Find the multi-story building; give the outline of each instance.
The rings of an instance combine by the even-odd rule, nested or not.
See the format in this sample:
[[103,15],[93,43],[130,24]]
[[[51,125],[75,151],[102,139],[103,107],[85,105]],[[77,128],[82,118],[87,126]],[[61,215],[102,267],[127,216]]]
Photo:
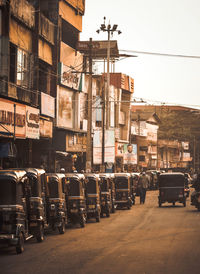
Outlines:
[[134,167],[133,166],[134,170],[154,169],[158,167],[157,157],[158,152],[157,151],[157,134],[159,126],[160,120],[156,113],[150,112],[145,112],[139,111],[137,112],[132,112],[131,115],[131,143],[135,144],[137,147],[137,158],[138,160]]
[[[198,160],[194,161],[193,156],[195,150],[190,148],[195,146],[194,144],[190,144],[188,140],[183,139],[183,140],[172,139],[170,132],[164,132],[167,137],[168,138],[158,137],[156,147],[157,145],[156,152],[154,150],[154,154],[152,154],[152,157],[157,159],[157,163],[155,167],[159,169],[163,169],[184,170],[189,169],[195,165],[197,170]],[[134,116],[140,115],[148,115],[148,113],[152,112],[156,113],[163,123],[162,117],[168,118],[168,115],[175,113],[182,113],[182,120],[185,114],[185,119],[188,114],[196,110],[187,107],[162,105],[163,106],[153,105],[133,105],[132,108],[132,112]],[[196,160],[199,156],[196,150]],[[146,148],[146,154],[150,150]],[[156,161],[153,161],[154,166]],[[159,127],[157,132],[159,133]],[[149,165],[145,164],[147,167]],[[192,162],[193,159],[193,164]]]
[[61,167],[63,159],[71,165],[73,161],[73,155],[78,152],[81,156],[76,159],[82,161],[85,150],[84,138],[87,132],[82,130],[82,125],[79,117],[82,79],[81,74],[76,72],[81,70],[82,56],[76,53],[75,46],[79,38],[79,34],[82,29],[82,19],[85,7],[84,1],[64,0],[60,1],[42,0],[12,0],[8,1],[0,1],[0,41],[1,45],[0,64],[0,153],[2,167],[17,166],[34,166],[38,167],[42,165],[48,170],[57,170]]

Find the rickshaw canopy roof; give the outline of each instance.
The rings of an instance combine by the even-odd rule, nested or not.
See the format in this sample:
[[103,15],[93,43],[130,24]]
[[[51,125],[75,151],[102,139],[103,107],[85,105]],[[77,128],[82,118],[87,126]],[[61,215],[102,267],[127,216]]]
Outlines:
[[69,178],[73,178],[78,180],[86,178],[85,177],[85,175],[80,173],[65,173],[65,177]]
[[26,171],[22,170],[0,170],[0,179],[1,177],[5,178],[9,178],[15,180],[17,182],[21,181],[22,179],[22,178],[26,177]]
[[115,173],[115,176],[114,174],[115,178],[119,177],[123,177],[128,178],[132,175],[129,173]]
[[185,178],[183,173],[177,172],[173,172],[175,173],[162,173],[159,177],[159,186],[161,187],[167,185],[165,186],[171,185],[169,186],[175,185],[173,186],[182,185],[184,186],[185,182]]
[[54,178],[58,180],[64,178],[65,178],[65,174],[59,173],[47,173],[46,176],[50,178]]

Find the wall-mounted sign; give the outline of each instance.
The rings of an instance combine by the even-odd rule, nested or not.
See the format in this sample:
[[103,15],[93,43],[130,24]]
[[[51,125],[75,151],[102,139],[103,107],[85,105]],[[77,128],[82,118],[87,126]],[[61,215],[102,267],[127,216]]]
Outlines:
[[60,82],[61,84],[79,91],[82,91],[83,85],[83,80],[82,73],[77,72],[73,71],[70,67],[65,65],[62,63],[59,64],[60,68],[60,77],[61,75]]
[[[114,163],[115,159],[115,131],[113,130],[106,130],[105,133],[105,140],[104,145],[105,143],[104,152],[104,162],[110,163]],[[93,163],[96,164],[101,164],[102,162],[102,131],[100,130],[96,130],[94,131],[93,144]]]
[[53,134],[52,131],[53,133],[53,125],[52,121],[48,121],[46,120],[40,119],[40,136],[46,138],[52,138]]
[[[26,136],[26,109],[24,105],[18,104],[7,100],[1,99],[0,100],[0,133],[4,135],[13,136],[15,130],[15,137],[18,138],[25,138]],[[15,123],[14,120],[14,115],[15,117]]]
[[124,147],[124,164],[129,164],[136,165],[137,163],[137,144],[125,144]]
[[65,88],[58,86],[57,91],[57,125],[58,127],[67,128],[72,128],[73,122],[73,111],[72,113],[73,105],[73,92]]
[[50,117],[55,118],[55,98],[45,93],[41,92],[41,114],[46,115]]
[[75,134],[67,134],[66,137],[66,151],[75,152],[85,152],[86,150],[86,137],[85,135]]
[[40,133],[40,120],[39,109],[34,108],[27,106],[26,107],[26,137],[28,138],[35,139],[39,139]]

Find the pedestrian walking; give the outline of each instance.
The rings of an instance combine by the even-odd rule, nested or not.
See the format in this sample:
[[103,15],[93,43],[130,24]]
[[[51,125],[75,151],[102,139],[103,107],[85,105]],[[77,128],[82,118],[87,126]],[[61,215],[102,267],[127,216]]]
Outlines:
[[146,191],[149,185],[149,179],[145,172],[141,172],[143,173],[139,176],[138,186],[140,195],[140,204],[144,204],[145,203],[146,195]]

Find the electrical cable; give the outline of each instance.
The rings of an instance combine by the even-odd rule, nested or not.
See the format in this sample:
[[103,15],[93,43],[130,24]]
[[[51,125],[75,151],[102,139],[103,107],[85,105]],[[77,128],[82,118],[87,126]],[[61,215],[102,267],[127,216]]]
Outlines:
[[200,59],[200,56],[196,55],[197,56],[193,55],[189,55],[177,54],[166,53],[152,52],[144,51],[128,50],[120,50],[118,51],[133,53],[139,54],[152,55],[159,56],[172,57],[187,58]]

